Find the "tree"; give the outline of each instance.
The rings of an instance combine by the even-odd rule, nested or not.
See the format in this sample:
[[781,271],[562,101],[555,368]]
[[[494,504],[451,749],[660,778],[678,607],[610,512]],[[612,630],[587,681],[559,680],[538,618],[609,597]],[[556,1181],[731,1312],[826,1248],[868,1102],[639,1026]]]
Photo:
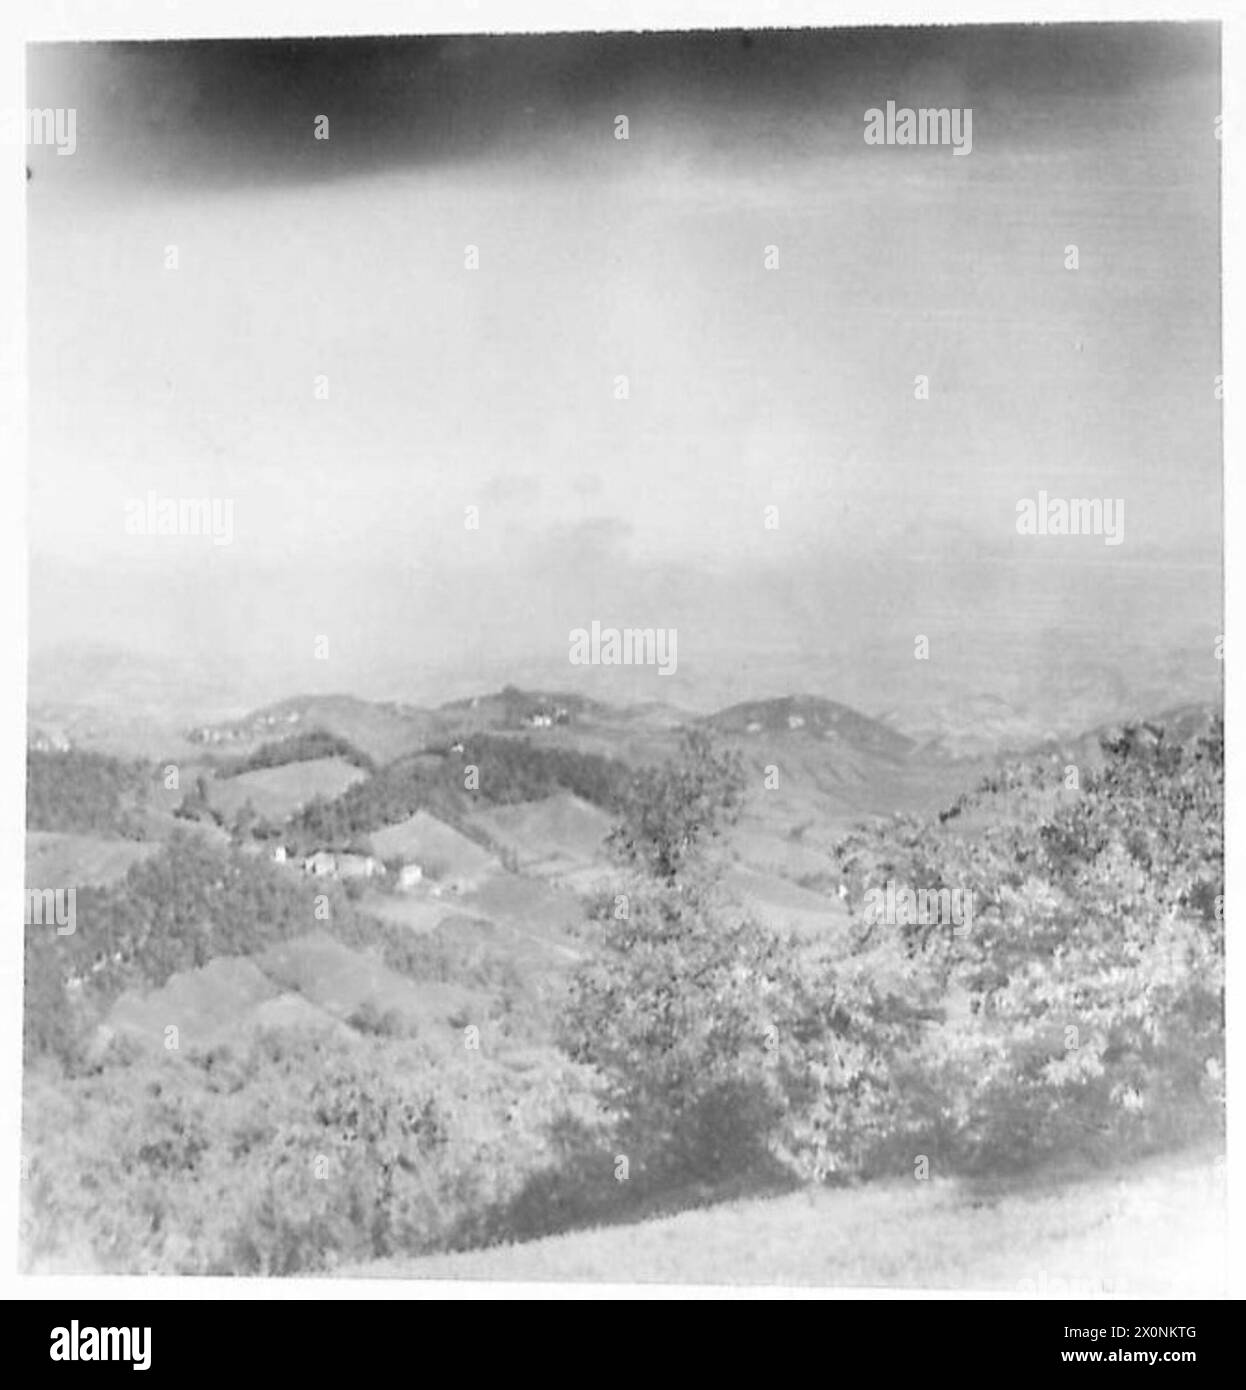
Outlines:
[[685,738],[683,761],[643,772],[635,780],[610,843],[628,873],[599,907],[593,953],[575,973],[560,1038],[574,1061],[592,1065],[603,1077],[619,1144],[642,1176],[652,1179],[713,1181],[778,1162],[818,1178],[840,1166],[840,1151],[852,1130],[842,1119],[846,1106],[859,1103],[871,1084],[870,1060],[877,1055],[862,995],[823,978],[818,963],[804,960],[795,945],[760,925],[726,894],[709,848],[739,812],[743,781],[737,760],[718,751],[699,731]]
[[200,775],[196,777],[193,789],[185,793],[181,802],[174,812],[175,816],[194,821],[213,820],[220,824],[219,813],[214,812],[211,806],[205,777]]
[[247,798],[237,812],[234,821],[232,831],[235,840],[241,842],[246,840],[257,830],[259,817],[251,799]]
[[608,837],[608,846],[621,863],[670,886],[675,884],[684,866],[738,818],[743,798],[744,776],[738,755],[719,751],[706,731],[692,730],[684,732],[680,760],[640,771],[621,796],[621,820]]

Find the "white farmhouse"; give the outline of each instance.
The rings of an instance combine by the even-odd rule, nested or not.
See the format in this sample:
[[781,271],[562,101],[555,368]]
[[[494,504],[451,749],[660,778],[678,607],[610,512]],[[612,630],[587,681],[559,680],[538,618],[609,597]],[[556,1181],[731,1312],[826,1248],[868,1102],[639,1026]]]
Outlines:
[[336,875],[342,879],[362,877],[367,878],[384,875],[385,871],[384,864],[373,856],[349,852],[336,855]]

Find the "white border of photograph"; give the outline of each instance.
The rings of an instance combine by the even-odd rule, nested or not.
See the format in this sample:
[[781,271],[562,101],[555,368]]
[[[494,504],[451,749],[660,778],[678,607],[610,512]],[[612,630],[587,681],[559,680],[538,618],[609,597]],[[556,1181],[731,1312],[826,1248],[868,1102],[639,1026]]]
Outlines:
[[[1224,452],[1227,612],[1241,612],[1246,563],[1235,544],[1243,509],[1241,412],[1243,293],[1241,259],[1246,233],[1242,204],[1243,56],[1246,51],[1246,13],[1239,4],[1170,0],[1162,4],[1120,0],[1022,2],[833,3],[829,0],[445,0],[281,0],[22,0],[0,8],[0,107],[24,108],[24,45],[31,41],[62,41],[581,31],[1167,21],[1215,21],[1223,24],[1223,89]],[[209,1299],[640,1298],[1025,1299],[1001,1292],[555,1284],[323,1278],[315,1279],[51,1276],[17,1275],[21,1081],[21,932],[4,932],[0,969],[0,1175],[0,1297],[13,1298]],[[18,906],[23,881],[26,662],[25,207],[24,150],[4,146],[0,161],[0,429],[9,492],[0,512],[0,620],[3,624],[3,762],[0,768],[0,878],[4,900]],[[1246,1295],[1246,1194],[1243,1181],[1242,1079],[1246,1061],[1242,1022],[1246,977],[1239,951],[1231,945],[1228,958],[1229,1220],[1230,1295]],[[1246,762],[1236,754],[1243,658],[1226,612],[1228,765],[1226,795],[1226,895],[1230,925],[1238,897],[1237,849],[1246,798]]]

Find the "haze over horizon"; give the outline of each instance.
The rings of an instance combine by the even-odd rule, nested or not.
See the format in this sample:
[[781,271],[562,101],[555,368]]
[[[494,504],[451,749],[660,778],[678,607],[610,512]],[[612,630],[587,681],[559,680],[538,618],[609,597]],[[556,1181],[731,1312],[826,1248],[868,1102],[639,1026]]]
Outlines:
[[[1214,25],[1136,25],[1067,27],[921,30],[626,36],[32,46],[27,104],[78,110],[74,157],[32,148],[29,211],[31,658],[102,646],[189,673],[236,707],[317,689],[432,704],[510,681],[705,709],[760,695],[818,692],[873,713],[993,692],[1056,716],[1071,693],[1098,682],[1108,699],[1214,694],[1222,616],[1219,177],[1219,38]],[[973,153],[865,145],[863,114],[888,102],[973,108]],[[679,671],[570,666],[567,633],[592,622],[679,631]],[[1125,499],[1125,543],[1018,536],[1016,505],[1039,494]],[[126,534],[125,503],[148,495],[231,499],[233,542]],[[930,661],[913,660],[917,635],[929,636]],[[329,115],[330,140],[312,138],[317,115]]]

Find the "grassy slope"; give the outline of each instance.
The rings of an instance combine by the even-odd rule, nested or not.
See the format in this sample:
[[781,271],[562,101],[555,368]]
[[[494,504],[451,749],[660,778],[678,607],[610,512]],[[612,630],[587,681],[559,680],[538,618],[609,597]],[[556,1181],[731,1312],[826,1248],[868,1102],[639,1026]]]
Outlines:
[[570,793],[563,792],[544,799],[482,809],[471,817],[472,823],[480,827],[497,843],[515,852],[522,867],[540,872],[545,868],[591,863],[603,853],[603,842],[613,824],[612,815]]
[[406,820],[373,832],[369,837],[374,853],[384,858],[399,857],[405,861],[419,863],[427,872],[430,864],[436,865],[439,878],[473,878],[493,872],[499,867],[495,858],[472,840],[426,811],[420,810]]
[[124,992],[113,1005],[106,1020],[109,1031],[137,1036],[160,1048],[167,1024],[177,1022],[183,1047],[207,1047],[238,1039],[261,1023],[273,1027],[285,1019],[290,1025],[331,1027],[346,1021],[365,1003],[381,1015],[393,1009],[404,1023],[419,1028],[426,1036],[459,1042],[459,1033],[448,1020],[463,1011],[483,1021],[490,1005],[488,995],[463,985],[433,981],[416,983],[387,968],[374,953],[350,949],[318,930],[300,938],[278,943],[254,957],[217,956],[204,967],[175,973],[161,989]]
[[366,776],[362,770],[341,758],[334,757],[293,763],[241,774],[236,777],[214,781],[209,784],[209,797],[212,807],[228,819],[233,818],[248,799],[259,815],[282,821],[318,795],[332,801]]
[[991,1290],[1051,1297],[1222,1297],[1225,1259],[1222,1166],[1211,1151],[1201,1150],[1081,1178],[1053,1172],[1008,1183],[974,1183],[964,1180],[895,1181],[852,1190],[811,1189],[775,1198],[742,1200],[639,1223],[592,1229],[516,1245],[420,1259],[385,1261],[347,1272],[381,1277],[693,1284],[722,1283]]
[[102,836],[33,831],[27,833],[25,852],[25,880],[30,887],[105,885],[120,881],[132,864],[159,852],[160,843],[152,841],[134,841]]

